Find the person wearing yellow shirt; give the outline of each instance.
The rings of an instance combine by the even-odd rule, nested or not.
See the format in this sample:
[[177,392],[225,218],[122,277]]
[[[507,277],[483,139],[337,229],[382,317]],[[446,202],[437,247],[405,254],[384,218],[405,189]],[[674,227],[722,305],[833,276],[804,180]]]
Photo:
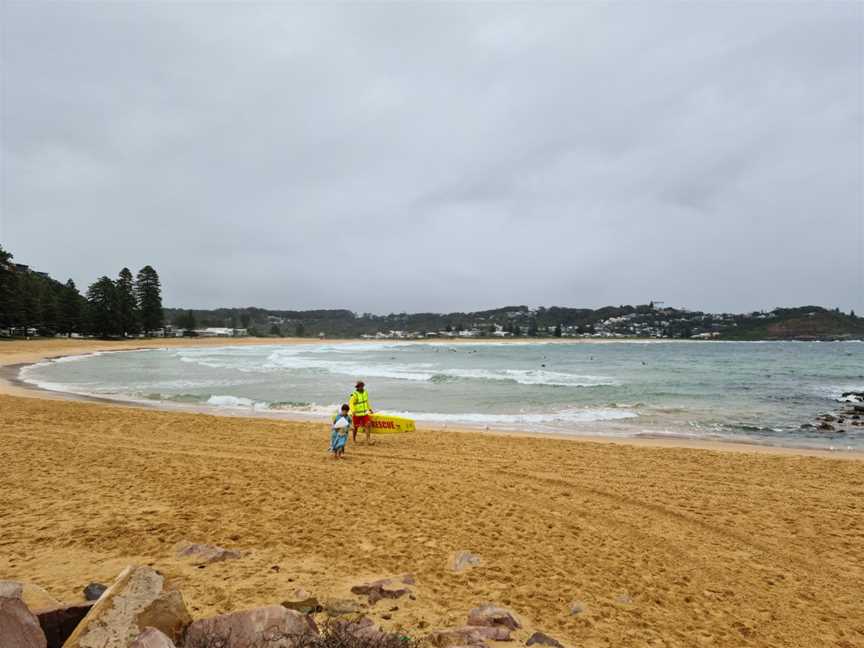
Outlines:
[[353,426],[353,433],[352,438],[355,443],[358,429],[364,429],[366,437],[366,444],[371,446],[371,415],[373,412],[370,405],[368,393],[365,389],[365,385],[363,381],[358,381],[355,386],[355,390],[350,397],[349,402],[349,406],[352,414]]

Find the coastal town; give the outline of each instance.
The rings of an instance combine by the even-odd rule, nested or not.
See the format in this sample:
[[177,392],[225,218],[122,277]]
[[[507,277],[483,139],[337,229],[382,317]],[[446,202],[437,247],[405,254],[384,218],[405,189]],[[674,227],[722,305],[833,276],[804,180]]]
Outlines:
[[511,306],[474,312],[362,314],[345,309],[309,310],[278,310],[253,307],[212,309],[166,308],[162,305],[160,277],[154,268],[145,265],[134,277],[128,268],[123,268],[116,279],[101,276],[82,294],[71,279],[63,283],[28,265],[14,262],[11,254],[0,248],[0,338],[23,337],[87,337],[110,338],[151,337],[289,337],[411,340],[461,338],[473,339],[542,338],[728,340],[831,340],[864,339],[864,317],[816,305],[735,313],[714,313],[674,306],[653,299],[643,304],[593,308]]
[[864,319],[835,310],[812,306],[740,313],[711,313],[664,307],[650,301],[647,305],[608,307],[600,309],[534,308],[523,306],[474,313],[361,315],[345,311],[275,312],[246,309],[212,312],[194,311],[193,320],[211,323],[222,321],[224,325],[191,329],[182,325],[190,321],[189,313],[178,315],[177,326],[167,326],[164,333],[169,336],[240,337],[260,335],[292,335],[302,337],[356,337],[371,340],[562,338],[613,339],[637,338],[702,340],[723,339],[858,339],[864,337]]

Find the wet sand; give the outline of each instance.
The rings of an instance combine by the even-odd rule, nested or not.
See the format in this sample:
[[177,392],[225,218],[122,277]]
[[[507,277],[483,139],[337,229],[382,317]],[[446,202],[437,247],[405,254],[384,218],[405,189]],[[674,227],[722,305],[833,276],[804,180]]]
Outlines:
[[[384,627],[431,628],[462,624],[468,608],[488,600],[511,607],[527,624],[516,637],[524,641],[529,630],[541,629],[570,646],[864,646],[864,465],[859,461],[745,447],[714,449],[594,442],[423,429],[413,434],[378,437],[375,447],[348,444],[347,461],[336,463],[326,453],[328,429],[319,423],[175,412],[43,397],[45,392],[4,385],[0,405],[0,577],[34,581],[62,600],[81,600],[81,588],[92,580],[109,581],[128,562],[151,563],[182,590],[194,616],[283,601],[300,587],[321,598],[348,598],[350,586],[369,578],[412,572],[416,600],[381,601],[370,612]],[[104,342],[0,342],[0,363],[11,364],[104,348]],[[214,543],[246,552],[243,558],[199,568],[176,558],[174,545],[183,540]],[[482,557],[481,565],[458,575],[447,567],[451,553],[466,549]],[[139,341],[108,346],[147,347]]]

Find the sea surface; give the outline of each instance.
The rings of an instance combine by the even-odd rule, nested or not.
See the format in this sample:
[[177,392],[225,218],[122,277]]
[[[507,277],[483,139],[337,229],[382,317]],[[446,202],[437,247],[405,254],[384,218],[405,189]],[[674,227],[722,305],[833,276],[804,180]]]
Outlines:
[[347,399],[357,378],[366,381],[375,411],[402,414],[441,425],[602,436],[663,436],[842,450],[864,450],[864,428],[844,425],[845,433],[824,433],[800,427],[823,413],[836,413],[841,405],[835,401],[843,391],[864,390],[864,344],[857,342],[621,342],[559,344],[527,343],[364,343],[178,348],[92,354],[42,362],[22,369],[21,379],[47,389],[108,398],[275,416],[329,416]]

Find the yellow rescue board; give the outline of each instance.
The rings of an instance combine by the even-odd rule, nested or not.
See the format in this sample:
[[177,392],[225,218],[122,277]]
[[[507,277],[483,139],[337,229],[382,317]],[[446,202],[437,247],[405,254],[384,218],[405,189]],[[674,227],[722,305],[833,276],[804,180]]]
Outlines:
[[374,434],[391,434],[415,431],[415,423],[412,419],[384,414],[376,414],[371,414],[371,432]]

